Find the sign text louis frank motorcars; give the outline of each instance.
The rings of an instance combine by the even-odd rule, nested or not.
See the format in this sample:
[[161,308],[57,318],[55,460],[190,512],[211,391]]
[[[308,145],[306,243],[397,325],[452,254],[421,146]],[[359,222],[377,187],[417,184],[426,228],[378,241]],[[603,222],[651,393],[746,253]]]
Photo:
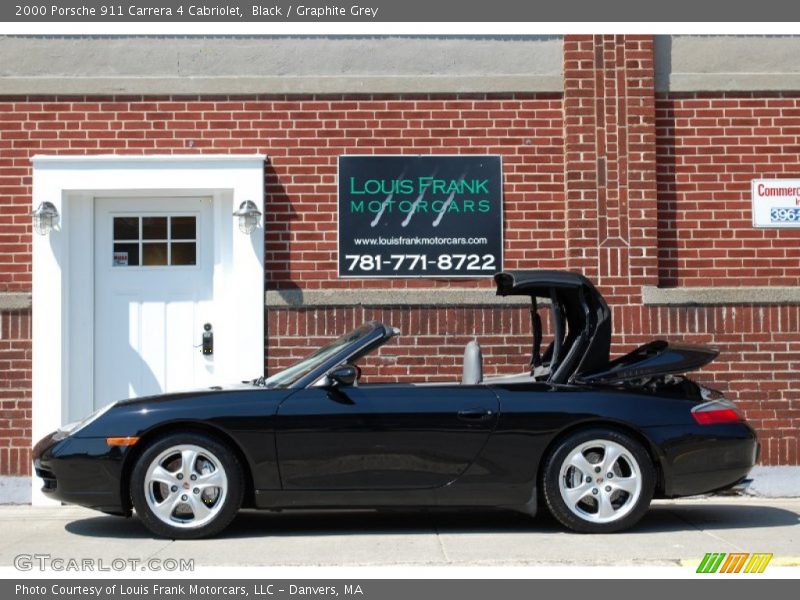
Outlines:
[[793,227],[800,227],[800,179],[757,179],[752,181],[752,199],[753,227],[774,227],[778,228]]
[[339,245],[338,268],[340,277],[488,277],[502,269],[502,165],[500,156],[340,156],[339,161]]

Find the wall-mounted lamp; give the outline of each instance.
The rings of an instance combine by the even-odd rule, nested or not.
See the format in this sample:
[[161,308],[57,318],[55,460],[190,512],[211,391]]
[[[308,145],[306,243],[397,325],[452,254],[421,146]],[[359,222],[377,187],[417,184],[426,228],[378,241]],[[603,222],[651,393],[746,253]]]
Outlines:
[[262,214],[258,209],[257,205],[252,200],[247,200],[242,202],[237,210],[233,212],[233,216],[239,217],[239,227],[240,231],[248,235],[252,233],[254,229],[258,226]]
[[59,213],[55,205],[48,201],[44,201],[34,210],[30,214],[33,221],[33,227],[36,233],[40,235],[45,235],[49,234],[51,230],[57,226],[59,222]]

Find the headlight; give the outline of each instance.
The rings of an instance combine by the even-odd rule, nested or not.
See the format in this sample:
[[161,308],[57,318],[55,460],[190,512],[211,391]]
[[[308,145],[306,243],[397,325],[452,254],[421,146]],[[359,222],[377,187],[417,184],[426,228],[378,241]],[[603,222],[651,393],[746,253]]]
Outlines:
[[80,421],[74,422],[61,426],[54,437],[55,440],[62,439],[75,434],[96,420],[111,409],[118,402],[113,402],[95,411]]

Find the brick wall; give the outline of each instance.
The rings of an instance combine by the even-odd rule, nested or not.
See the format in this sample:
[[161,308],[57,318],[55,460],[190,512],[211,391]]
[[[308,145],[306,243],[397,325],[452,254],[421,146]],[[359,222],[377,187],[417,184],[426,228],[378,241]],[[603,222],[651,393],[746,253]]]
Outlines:
[[[26,144],[25,136],[16,139],[14,134],[21,129],[17,124],[19,118],[8,105],[0,109],[0,292],[29,292],[31,288],[31,234],[30,203],[31,168],[26,150],[16,151],[16,144]],[[31,322],[29,310],[0,311],[0,475],[11,474],[30,474],[31,418]]]
[[[30,291],[30,156],[41,153],[263,153],[271,157],[266,167],[266,269],[269,288],[490,287],[488,280],[337,280],[336,275],[336,159],[344,153],[436,154],[491,153],[504,156],[505,268],[568,268],[588,273],[612,303],[615,328],[612,353],[618,354],[656,337],[713,344],[723,350],[720,359],[696,375],[736,399],[759,430],[766,464],[799,464],[800,398],[800,306],[734,306],[677,308],[641,306],[641,285],[797,285],[800,281],[800,231],[752,230],[749,213],[749,180],[753,177],[800,176],[799,99],[790,95],[656,95],[653,78],[653,45],[651,36],[566,36],[564,43],[564,94],[253,97],[61,97],[0,98],[0,292]],[[400,379],[438,380],[459,378],[463,346],[475,336],[482,342],[488,375],[519,371],[527,364],[530,325],[526,309],[509,307],[360,307],[269,309],[266,336],[268,371],[287,365],[314,345],[370,318],[398,326],[405,334],[362,365],[373,382]],[[30,427],[30,317],[25,310],[0,315],[0,473],[27,474]]]
[[[656,99],[658,210],[658,281],[662,287],[786,285],[800,285],[800,230],[752,228],[751,178],[800,178],[800,94],[734,93],[665,94]],[[737,402],[759,430],[765,464],[799,464],[800,398],[800,319],[797,306],[758,306],[756,298],[753,305],[660,310],[658,318],[673,317],[668,328],[688,339],[715,344],[723,351],[720,358],[702,373]]]
[[800,285],[800,229],[756,229],[752,227],[751,204],[751,178],[800,178],[800,94],[670,94],[657,98],[658,227],[659,281],[662,286],[683,286]]
[[31,220],[28,214],[31,210],[31,175],[30,152],[23,148],[28,141],[25,135],[19,136],[23,116],[15,114],[14,104],[0,104],[0,291],[31,291]]
[[29,311],[9,311],[0,314],[0,474],[30,474],[31,420],[31,321]]
[[586,273],[603,288],[611,304],[637,304],[640,297],[640,286],[656,284],[655,244],[656,184],[654,144],[655,131],[653,37],[649,36],[584,35],[566,37],[564,44],[565,159],[567,176],[565,184],[568,231],[568,268]]

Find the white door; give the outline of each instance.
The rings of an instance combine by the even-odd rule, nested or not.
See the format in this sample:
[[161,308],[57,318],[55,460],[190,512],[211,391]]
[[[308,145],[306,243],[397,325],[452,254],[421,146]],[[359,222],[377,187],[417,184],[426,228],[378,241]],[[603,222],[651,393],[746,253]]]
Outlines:
[[209,323],[213,336],[213,215],[211,198],[182,198],[95,198],[94,381],[94,406],[100,407],[114,400],[193,388],[208,385],[213,378],[214,354],[204,354],[202,346],[204,326]]

